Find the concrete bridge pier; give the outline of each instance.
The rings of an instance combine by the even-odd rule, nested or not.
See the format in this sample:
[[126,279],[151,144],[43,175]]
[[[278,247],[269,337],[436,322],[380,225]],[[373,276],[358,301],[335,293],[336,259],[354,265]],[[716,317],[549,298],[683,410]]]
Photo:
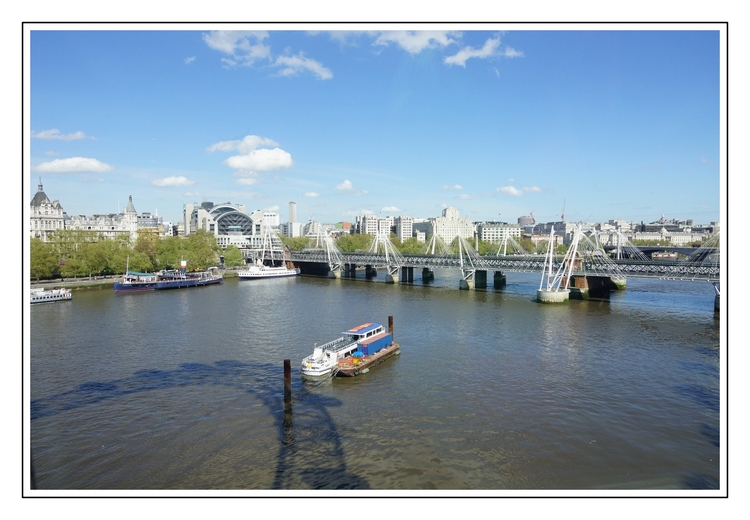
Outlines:
[[340,269],[336,269],[334,270],[329,270],[328,273],[327,277],[330,278],[340,279],[341,277],[341,273]]
[[468,279],[462,279],[459,283],[459,289],[462,290],[473,290],[474,288],[474,281],[473,277]]
[[493,284],[496,289],[500,288],[505,287],[505,286],[507,282],[506,276],[500,271],[495,271],[493,277]]
[[487,270],[476,270],[474,277],[474,289],[487,289]]
[[609,277],[605,276],[572,275],[570,281],[570,298],[577,299],[600,298],[606,299],[610,297],[611,290],[619,288],[616,282]]
[[400,281],[408,283],[413,283],[413,274],[414,268],[412,267],[401,267]]
[[399,268],[396,267],[394,268],[387,266],[388,273],[387,271],[385,278],[385,283],[393,284],[399,282]]
[[426,267],[425,266],[422,270],[422,277],[423,283],[425,282],[429,282],[434,280],[434,271]]
[[367,279],[377,276],[377,270],[371,265],[366,265],[365,268],[365,274]]
[[542,303],[563,303],[568,301],[570,292],[568,289],[549,290],[539,289],[537,292],[537,302]]
[[346,264],[345,265],[345,276],[351,278],[356,278],[356,264],[350,263]]

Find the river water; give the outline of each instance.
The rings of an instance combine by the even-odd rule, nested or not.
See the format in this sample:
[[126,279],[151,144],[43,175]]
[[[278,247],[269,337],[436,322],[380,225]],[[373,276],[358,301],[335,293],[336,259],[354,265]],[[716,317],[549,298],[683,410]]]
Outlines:
[[[714,290],[709,283],[629,279],[627,290],[614,293],[610,301],[574,301],[556,306],[534,303],[539,274],[510,273],[504,290],[458,291],[459,271],[438,269],[432,286],[412,285],[387,285],[380,276],[371,282],[307,277],[248,281],[228,279],[220,286],[136,294],[114,294],[111,289],[76,290],[71,301],[33,306],[30,310],[30,424],[32,480],[38,490],[141,490],[240,490],[247,491],[364,490],[396,493],[447,490],[481,494],[535,492],[543,496],[561,491],[716,490],[720,488],[720,327],[713,311]],[[298,375],[301,359],[312,352],[313,345],[334,339],[351,326],[370,321],[386,322],[394,317],[394,335],[403,352],[359,377],[307,382]],[[293,362],[292,405],[284,407],[283,360]]]

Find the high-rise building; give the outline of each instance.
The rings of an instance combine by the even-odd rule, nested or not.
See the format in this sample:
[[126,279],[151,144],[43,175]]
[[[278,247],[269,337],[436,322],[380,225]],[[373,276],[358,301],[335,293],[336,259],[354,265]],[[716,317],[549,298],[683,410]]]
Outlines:
[[289,220],[288,222],[292,223],[297,222],[296,203],[294,202],[289,202]]

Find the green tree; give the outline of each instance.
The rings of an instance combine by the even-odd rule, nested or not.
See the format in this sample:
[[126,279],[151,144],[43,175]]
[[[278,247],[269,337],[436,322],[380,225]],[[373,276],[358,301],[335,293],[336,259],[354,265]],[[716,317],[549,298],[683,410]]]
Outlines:
[[236,267],[244,265],[244,259],[241,252],[237,246],[233,245],[226,246],[224,253],[224,262],[225,266],[230,267]]
[[183,238],[178,236],[163,237],[159,242],[156,255],[156,262],[155,269],[159,270],[164,269],[174,269],[179,268],[181,260],[184,256]]
[[217,243],[214,235],[204,230],[199,230],[189,235],[185,240],[185,259],[188,263],[188,270],[203,270],[218,263],[218,257],[221,250]]
[[30,263],[30,273],[31,277],[37,280],[51,278],[59,274],[59,268],[57,256],[53,245],[45,242],[38,238],[32,238],[30,245],[30,253],[29,257]]
[[339,237],[336,242],[339,249],[343,252],[354,252],[367,250],[373,242],[373,236],[369,234],[347,234]]
[[159,248],[160,241],[160,237],[156,234],[152,232],[144,230],[139,230],[137,239],[134,247],[134,251],[142,253],[148,257],[151,263],[151,267],[147,270],[151,271],[156,266],[156,259]]
[[285,246],[292,251],[299,251],[309,247],[310,238],[304,237],[293,237],[279,236]]
[[419,242],[416,237],[411,237],[400,243],[398,249],[403,254],[418,254],[422,253],[425,246],[424,243]]

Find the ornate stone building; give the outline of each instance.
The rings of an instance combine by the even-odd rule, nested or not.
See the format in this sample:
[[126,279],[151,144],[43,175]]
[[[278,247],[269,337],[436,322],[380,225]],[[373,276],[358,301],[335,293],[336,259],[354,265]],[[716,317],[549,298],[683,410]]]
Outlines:
[[32,200],[30,206],[30,232],[32,238],[39,238],[47,243],[54,232],[64,229],[65,214],[58,200],[51,201],[44,192],[42,183],[40,178],[37,191]]
[[87,231],[91,231],[99,233],[105,238],[110,239],[126,234],[133,243],[137,240],[138,233],[138,217],[132,201],[132,195],[129,195],[129,200],[126,208],[124,212],[119,214],[95,215],[90,217],[82,215],[67,218],[65,222],[65,229]]

